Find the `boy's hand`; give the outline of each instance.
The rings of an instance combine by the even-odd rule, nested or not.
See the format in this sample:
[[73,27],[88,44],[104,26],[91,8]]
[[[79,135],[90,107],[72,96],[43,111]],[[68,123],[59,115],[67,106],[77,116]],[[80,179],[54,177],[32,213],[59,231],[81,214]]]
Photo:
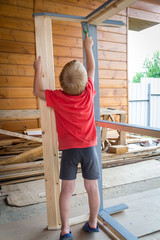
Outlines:
[[86,50],[91,48],[93,44],[93,42],[92,37],[88,37],[88,32],[86,35],[86,39],[84,41],[84,45]]
[[37,71],[41,71],[42,65],[41,56],[39,56],[38,59],[35,60],[33,66],[36,72]]

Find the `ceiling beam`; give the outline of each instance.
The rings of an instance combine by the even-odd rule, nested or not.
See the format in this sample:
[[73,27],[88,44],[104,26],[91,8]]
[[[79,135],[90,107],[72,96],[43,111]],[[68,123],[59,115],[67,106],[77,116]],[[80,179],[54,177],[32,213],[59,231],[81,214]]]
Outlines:
[[108,19],[113,16],[119,12],[132,4],[138,0],[109,0],[106,2],[90,14],[86,17],[88,23],[91,24],[95,25],[99,25],[107,19]]

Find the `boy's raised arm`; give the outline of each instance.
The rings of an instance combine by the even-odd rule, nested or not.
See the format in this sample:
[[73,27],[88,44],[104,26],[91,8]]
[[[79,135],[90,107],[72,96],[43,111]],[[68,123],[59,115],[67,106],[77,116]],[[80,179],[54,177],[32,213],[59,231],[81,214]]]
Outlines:
[[86,35],[86,38],[84,42],[85,49],[86,53],[87,63],[87,73],[88,77],[92,79],[94,82],[94,77],[95,65],[94,58],[93,54],[92,49],[93,42],[92,37],[88,37],[88,32]]
[[42,65],[41,61],[41,57],[39,56],[37,60],[35,60],[34,65],[33,64],[35,71],[35,75],[34,79],[33,92],[35,96],[40,98],[41,99],[46,100],[45,91],[41,89],[41,85],[40,80],[41,82],[41,73],[42,75],[41,71]]

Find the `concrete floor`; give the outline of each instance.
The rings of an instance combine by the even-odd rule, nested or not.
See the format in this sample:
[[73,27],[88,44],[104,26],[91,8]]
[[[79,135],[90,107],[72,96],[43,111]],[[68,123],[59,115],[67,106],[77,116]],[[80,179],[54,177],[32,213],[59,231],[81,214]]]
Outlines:
[[[46,215],[46,202],[33,205],[21,207],[13,207],[7,205],[5,197],[0,197],[0,240],[39,240],[51,240],[49,239],[55,240],[59,239],[60,231],[47,231],[46,228],[47,224]],[[119,181],[117,186],[107,187],[107,189],[104,189],[104,194],[106,200],[106,193],[108,192],[108,200],[104,201],[104,207],[108,207],[123,202],[129,205],[129,209],[119,215],[115,215],[115,219],[122,219],[122,223],[126,224],[126,228],[131,226],[127,225],[131,218],[126,216],[130,216],[130,212],[137,216],[136,209],[138,209],[138,212],[142,211],[132,204],[137,200],[134,195],[135,201],[132,196],[135,192],[139,192],[155,188],[158,189],[160,181],[160,175],[158,175],[157,168],[156,164],[156,171],[151,171],[157,174],[151,177],[151,173],[145,170],[151,167],[141,169],[145,174],[144,179],[135,179],[133,183],[128,181],[128,178],[131,182],[131,175],[128,167],[127,170],[122,172],[124,179],[125,173],[127,181],[123,179],[120,185]],[[89,240],[110,239],[102,230],[99,234],[92,235],[87,235],[81,231],[82,223],[71,228],[75,240]],[[73,200],[72,214],[74,218],[74,214],[79,215],[87,212],[88,208],[86,205],[86,196],[84,199],[84,193],[78,191],[80,200],[75,201]],[[160,231],[159,233],[160,226],[153,230],[158,232],[151,234],[147,232],[148,235],[139,237],[139,239],[148,240],[160,240]],[[147,218],[145,212],[143,215],[144,219],[149,219],[148,216],[150,215],[149,211],[145,210],[147,214]],[[154,224],[154,221],[159,222],[154,219],[154,214],[152,214],[151,224]],[[149,208],[152,213],[152,209],[153,210],[151,202],[149,204]],[[133,221],[134,228],[136,231],[136,222],[138,221]],[[134,164],[132,164],[131,173],[133,173]],[[145,202],[141,204],[144,205],[146,209],[147,202]],[[121,197],[123,201],[119,201],[118,197]],[[144,202],[148,199],[143,196]],[[77,206],[83,206],[77,210]],[[127,203],[127,196],[128,198],[130,202]],[[160,213],[157,212],[158,216],[160,216]],[[105,169],[106,175],[107,177],[107,171]],[[150,221],[146,224],[150,225]],[[78,180],[78,187],[80,186]],[[112,194],[113,189],[114,189],[114,193]],[[73,199],[75,198],[78,196],[74,196]],[[120,168],[118,172],[121,172]],[[160,210],[159,206],[157,210]],[[113,171],[111,175],[113,176]],[[109,184],[109,181],[106,182]],[[135,178],[135,174],[133,177]],[[147,175],[149,176],[147,179]],[[139,224],[137,227],[139,228]]]
[[[10,223],[0,225],[0,232],[1,232],[0,236],[0,240],[50,240],[58,240],[60,235],[60,230],[56,231],[48,231],[46,228],[47,222],[46,217],[42,216],[37,216],[39,217],[34,217]],[[110,240],[110,239],[101,229],[99,233],[92,234],[86,233],[82,230],[82,228],[83,224],[77,224],[79,225],[72,226],[71,230],[74,238],[74,240],[100,240],[98,239],[105,240]]]

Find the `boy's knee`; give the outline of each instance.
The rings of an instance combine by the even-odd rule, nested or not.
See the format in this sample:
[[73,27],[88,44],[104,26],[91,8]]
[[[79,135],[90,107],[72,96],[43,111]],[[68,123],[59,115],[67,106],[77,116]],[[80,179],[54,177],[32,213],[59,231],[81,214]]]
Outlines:
[[75,182],[71,180],[72,181],[67,180],[69,181],[64,181],[63,179],[61,187],[61,193],[68,193],[72,194],[74,190],[75,184]]
[[87,192],[93,192],[98,191],[98,185],[97,180],[89,180],[85,179],[84,181],[84,185]]

